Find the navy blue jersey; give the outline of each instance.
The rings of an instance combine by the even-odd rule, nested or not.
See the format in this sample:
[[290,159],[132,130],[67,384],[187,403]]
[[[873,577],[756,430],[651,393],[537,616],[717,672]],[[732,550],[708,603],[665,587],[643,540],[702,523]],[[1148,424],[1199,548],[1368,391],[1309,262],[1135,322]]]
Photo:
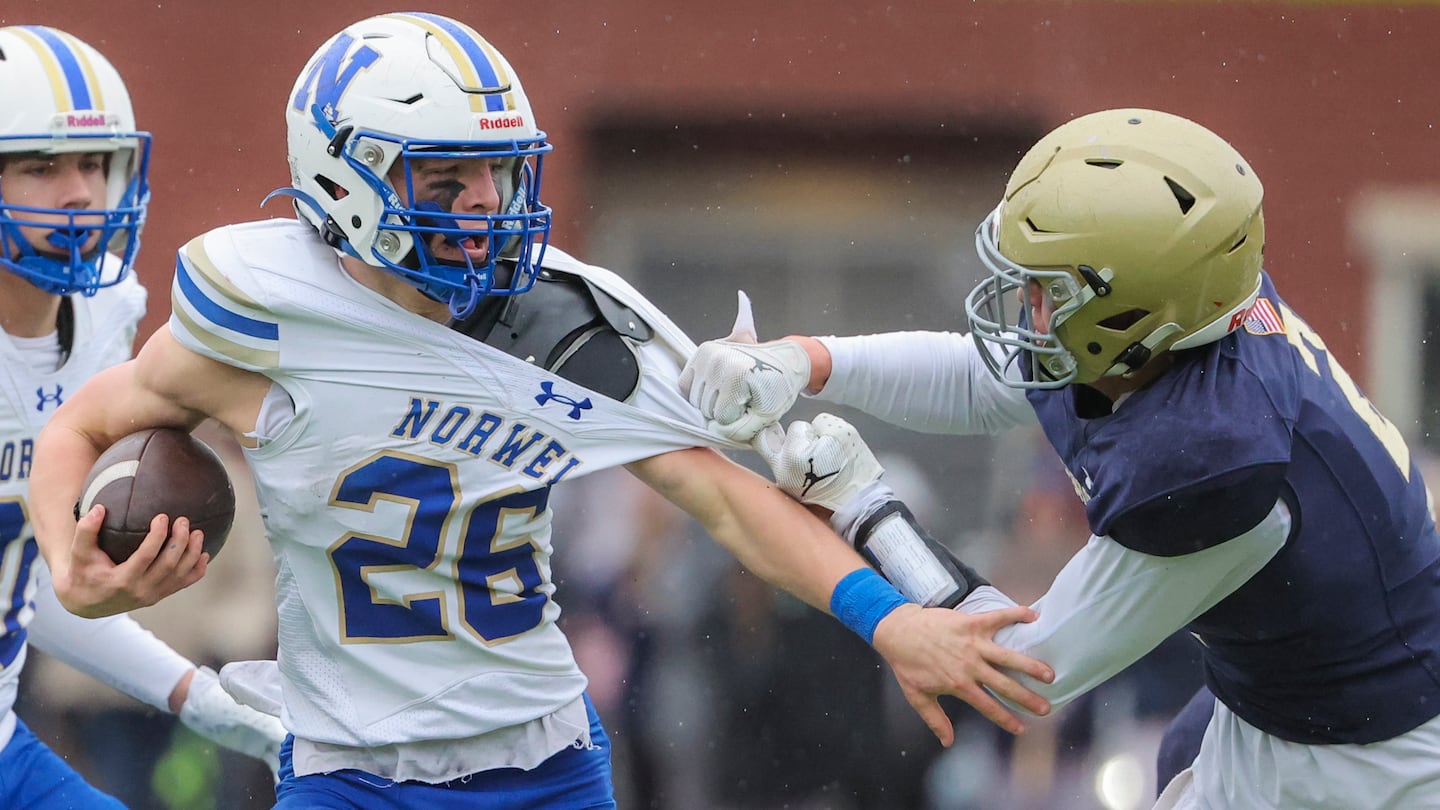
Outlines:
[[1255,526],[1281,497],[1289,504],[1295,522],[1285,547],[1255,576],[1189,626],[1203,644],[1207,684],[1236,715],[1264,731],[1297,743],[1370,743],[1405,733],[1440,713],[1440,545],[1421,476],[1397,430],[1376,411],[1310,328],[1283,303],[1267,275],[1244,327],[1215,344],[1174,354],[1174,366],[1110,415],[1093,409],[1093,390],[1080,386],[1028,394],[1042,426],[1084,492],[1090,530],[1140,552],[1161,556],[1183,555],[1223,542]]

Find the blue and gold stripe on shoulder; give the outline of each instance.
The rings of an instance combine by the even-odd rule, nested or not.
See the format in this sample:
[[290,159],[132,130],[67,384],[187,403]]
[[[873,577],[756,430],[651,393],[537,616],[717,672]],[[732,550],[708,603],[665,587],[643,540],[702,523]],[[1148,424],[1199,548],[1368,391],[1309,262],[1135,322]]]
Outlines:
[[172,292],[171,328],[182,341],[187,337],[221,360],[247,369],[260,370],[278,367],[279,358],[279,325],[273,315],[224,275],[204,249],[205,237],[201,236],[186,244],[178,253]]
[[64,32],[43,26],[14,26],[10,30],[29,44],[38,57],[45,71],[58,111],[105,110],[105,102],[95,70],[84,49],[74,37]]

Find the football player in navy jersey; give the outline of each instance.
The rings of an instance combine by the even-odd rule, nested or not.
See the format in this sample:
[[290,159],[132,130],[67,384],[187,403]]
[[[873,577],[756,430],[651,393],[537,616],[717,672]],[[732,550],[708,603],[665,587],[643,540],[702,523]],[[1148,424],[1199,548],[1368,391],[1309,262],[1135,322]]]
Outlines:
[[[1001,203],[976,231],[977,251],[991,274],[966,299],[969,334],[912,332],[845,338],[798,337],[758,344],[742,333],[702,345],[681,378],[688,396],[730,435],[743,438],[778,418],[802,391],[914,429],[943,433],[995,432],[1037,421],[1075,479],[1093,535],[1035,604],[1040,621],[1000,630],[996,640],[1055,666],[1053,684],[1026,683],[1059,707],[1123,669],[1180,627],[1201,641],[1207,686],[1216,698],[1194,763],[1171,782],[1157,808],[1440,808],[1440,547],[1425,484],[1399,431],[1366,399],[1318,334],[1283,301],[1263,264],[1262,186],[1247,161],[1220,137],[1187,119],[1151,110],[1127,109],[1084,115],[1052,131],[1027,153],[1013,172]],[[848,423],[824,414],[763,452],[783,487],[806,501],[816,479],[849,495],[831,521],[861,548],[920,533],[876,474],[868,451]],[[1012,603],[972,570],[942,555],[931,566],[948,576],[967,613]],[[886,556],[870,554],[886,574]]]

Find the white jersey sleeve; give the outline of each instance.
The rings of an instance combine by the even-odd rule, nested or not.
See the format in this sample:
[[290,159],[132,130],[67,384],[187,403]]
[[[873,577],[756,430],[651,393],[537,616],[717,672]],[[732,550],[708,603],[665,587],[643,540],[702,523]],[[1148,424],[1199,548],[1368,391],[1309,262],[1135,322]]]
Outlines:
[[952,434],[998,433],[1021,424],[1034,424],[1037,419],[1022,390],[1009,387],[994,378],[978,354],[979,349],[969,337],[958,333],[909,331],[850,337],[820,337],[832,356],[832,373],[823,390],[814,398],[853,407],[896,425],[921,432]]
[[[1253,577],[1284,545],[1292,523],[1289,510],[1282,501],[1255,527],[1239,537],[1193,554],[1162,558],[1133,551],[1105,537],[1094,536],[1060,571],[1048,592],[1031,606],[1041,615],[1036,622],[1005,627],[994,635],[997,643],[1051,664],[1057,677],[1048,685],[1020,675],[1023,685],[1048,699],[1056,710],[1115,675]],[[974,614],[1014,606],[1014,602],[992,586],[980,587],[955,609]]]
[[61,605],[54,593],[48,570],[41,561],[36,563],[35,616],[31,619],[29,640],[38,649],[116,689],[164,712],[169,712],[169,696],[183,675],[196,666],[125,614],[90,620],[74,615]]
[[223,272],[211,254],[218,250],[223,256],[230,247],[227,231],[222,229],[194,238],[179,250],[176,270],[172,284],[170,328],[177,340],[193,351],[232,366],[251,371],[265,372],[279,363],[279,321],[255,295],[256,287],[248,266],[241,262],[228,262]]

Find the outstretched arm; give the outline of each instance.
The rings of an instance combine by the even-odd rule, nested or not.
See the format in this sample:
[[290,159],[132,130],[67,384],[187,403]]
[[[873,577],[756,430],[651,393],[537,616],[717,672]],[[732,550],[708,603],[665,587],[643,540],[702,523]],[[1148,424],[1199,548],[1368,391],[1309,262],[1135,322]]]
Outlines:
[[718,433],[745,442],[785,415],[802,393],[857,409],[913,431],[953,434],[998,433],[1018,425],[1035,423],[1035,416],[1023,391],[1005,385],[993,377],[973,340],[959,333],[910,331],[850,337],[812,337],[792,335],[780,340],[758,343],[748,300],[742,293],[735,326],[728,337],[703,342],[687,361],[679,381],[681,390]]
[[[1289,509],[1282,500],[1254,527],[1232,539],[1191,554],[1163,558],[1135,551],[1105,537],[1095,537],[1063,567],[1048,592],[1033,605],[1039,616],[1037,621],[1004,626],[993,635],[995,644],[1045,660],[1054,667],[1054,682],[1042,683],[1021,672],[1022,684],[1060,707],[1118,673],[1251,578],[1283,547],[1292,524]],[[812,423],[793,422],[782,443],[771,452],[762,451],[781,487],[795,497],[835,510],[830,520],[838,532],[875,559],[881,571],[916,598],[922,598],[905,585],[906,574],[921,572],[912,581],[939,583],[964,596],[955,610],[980,616],[1014,607],[1016,602],[981,579],[972,569],[930,544],[906,513],[894,513],[894,493],[879,480],[880,467],[851,424],[823,413]],[[824,483],[808,488],[803,472],[818,473]],[[1028,708],[1001,694],[1013,708]]]
[[[1048,665],[996,646],[989,639],[999,627],[1035,617],[1028,609],[1015,607],[979,618],[907,603],[867,567],[863,560],[813,515],[766,480],[709,449],[696,448],[668,453],[628,465],[631,472],[702,522],[708,532],[752,572],[819,609],[834,612],[871,642],[893,669],[908,700],[944,745],[953,741],[953,728],[936,698],[947,693],[968,701],[998,725],[1018,734],[1024,725],[985,691],[989,689],[1036,713],[1046,713],[1048,706],[1001,669],[1024,672],[1042,683],[1051,677]],[[873,604],[889,599],[890,610],[882,616],[865,615]],[[866,580],[867,571],[879,584]]]
[[[1109,679],[1237,589],[1264,567],[1284,547],[1292,522],[1289,509],[1282,500],[1258,525],[1237,537],[1198,552],[1174,557],[1159,557],[1134,551],[1108,538],[1094,536],[1061,570],[1047,592],[1033,606],[1040,614],[1039,620],[1023,627],[1006,627],[996,634],[996,642],[1025,654],[1042,656],[1055,666],[1055,682],[1046,685],[1023,678],[1026,684],[1060,707]],[[979,613],[1015,604],[996,588],[980,588],[956,610]]]

